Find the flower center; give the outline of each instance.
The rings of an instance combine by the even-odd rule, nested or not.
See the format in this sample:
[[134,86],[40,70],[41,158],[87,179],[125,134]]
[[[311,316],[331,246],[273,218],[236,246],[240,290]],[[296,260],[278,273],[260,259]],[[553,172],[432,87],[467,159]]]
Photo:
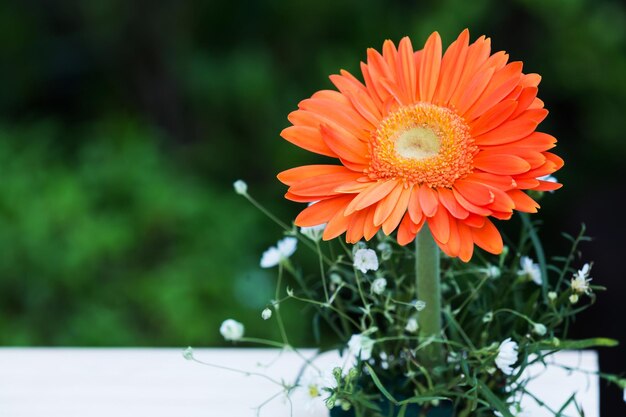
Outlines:
[[463,118],[450,109],[427,103],[418,103],[414,105],[402,107],[391,113],[380,123],[370,142],[371,163],[366,173],[373,179],[402,178],[408,185],[425,184],[431,187],[451,187],[454,182],[470,173],[473,169],[472,160],[478,149],[469,132],[469,127]]

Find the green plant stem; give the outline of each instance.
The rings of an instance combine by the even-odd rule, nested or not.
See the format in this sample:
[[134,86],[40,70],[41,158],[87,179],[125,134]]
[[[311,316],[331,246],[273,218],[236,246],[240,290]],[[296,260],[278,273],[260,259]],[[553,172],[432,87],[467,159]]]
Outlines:
[[[440,267],[439,249],[428,228],[425,224],[415,239],[415,263],[416,287],[418,300],[424,301],[426,306],[418,315],[418,321],[421,339],[425,341],[429,338],[440,338],[442,325],[441,314]],[[442,352],[440,343],[432,342],[418,353],[418,358],[430,369],[442,363]]]

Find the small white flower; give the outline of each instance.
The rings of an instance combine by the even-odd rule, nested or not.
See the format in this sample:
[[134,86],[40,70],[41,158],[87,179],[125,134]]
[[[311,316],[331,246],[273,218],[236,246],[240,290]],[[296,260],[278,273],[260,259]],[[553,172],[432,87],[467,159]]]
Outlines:
[[364,361],[371,359],[372,352],[375,342],[370,338],[366,335],[362,334],[353,334],[348,343],[348,348],[349,354],[357,359],[359,358]]
[[335,388],[337,383],[332,373],[332,367],[323,371],[315,369],[308,366],[306,370],[303,374],[298,383],[297,388],[294,392],[294,400],[299,403],[303,403],[305,407],[310,413],[321,414],[324,412],[328,412],[324,401],[325,401],[329,394],[326,388]]
[[591,290],[589,284],[592,279],[588,276],[591,268],[589,264],[585,263],[582,269],[578,270],[572,279],[570,284],[573,291],[579,294],[584,294],[591,295]]
[[242,195],[246,195],[247,193],[248,186],[246,182],[242,180],[238,180],[233,183],[233,185],[234,189],[237,194]]
[[512,338],[507,338],[499,345],[498,352],[497,356],[495,360],[496,365],[503,373],[507,375],[511,375],[514,370],[512,367],[518,360],[518,344],[510,339]]
[[410,317],[412,318],[409,318],[405,327],[405,330],[410,333],[414,333],[417,331],[419,326],[418,325],[417,319],[414,317]]
[[227,319],[221,324],[220,328],[220,332],[224,339],[228,341],[235,341],[239,340],[243,337],[244,333],[244,326],[243,324],[232,319]]
[[538,264],[534,263],[532,259],[526,256],[522,256],[520,260],[520,269],[518,272],[518,276],[526,276],[530,278],[534,282],[538,285],[542,285],[542,276],[540,268]]
[[499,267],[494,265],[488,265],[486,269],[485,267],[485,272],[489,278],[496,279],[500,277],[501,273],[501,271]]
[[271,309],[267,308],[266,308],[262,311],[261,316],[263,320],[267,320],[271,318],[272,314],[272,313]]
[[325,223],[319,225],[307,227],[301,227],[300,230],[301,233],[312,241],[317,242],[321,240],[324,230],[327,224]]
[[550,301],[554,301],[556,300],[558,296],[556,292],[552,291],[549,291],[547,295]]
[[297,239],[293,237],[287,237],[277,242],[277,246],[271,247],[263,253],[260,263],[261,268],[269,268],[277,265],[281,262],[289,258],[295,251],[297,247]]
[[[558,182],[557,178],[551,175],[544,175],[546,176],[539,177],[536,179],[541,180],[555,183]],[[548,191],[553,194],[554,190],[553,190]]]
[[415,309],[419,312],[423,311],[426,307],[426,302],[425,302],[421,300],[417,300],[413,302]]
[[386,288],[387,284],[387,280],[384,278],[376,278],[371,285],[371,291],[374,293],[378,295],[383,294]]
[[354,267],[359,270],[364,274],[368,271],[374,271],[378,270],[379,264],[377,256],[375,251],[371,249],[358,249],[354,255]]
[[546,334],[547,330],[546,326],[540,323],[534,323],[533,326],[533,332],[540,336],[544,336]]
[[571,296],[570,294],[569,300],[571,304],[575,304],[579,301],[579,297],[578,294],[572,294]]

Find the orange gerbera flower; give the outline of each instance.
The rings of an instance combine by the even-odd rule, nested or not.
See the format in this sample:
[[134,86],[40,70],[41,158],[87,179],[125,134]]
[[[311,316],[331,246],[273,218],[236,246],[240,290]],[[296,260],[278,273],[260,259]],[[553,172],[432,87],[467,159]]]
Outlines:
[[299,226],[312,226],[327,223],[323,237],[326,241],[345,233],[348,243],[355,243],[362,238],[371,239],[380,228],[388,235],[397,229],[397,241],[403,245],[410,243],[424,224],[428,224],[434,238],[442,250],[449,255],[467,261],[471,258],[475,244],[489,252],[496,254],[502,251],[502,238],[489,218],[510,219],[513,211],[536,212],[539,205],[522,190],[556,190],[562,185],[540,179],[563,166],[562,158],[546,151],[555,146],[556,138],[534,130],[548,114],[537,94],[540,75],[523,74],[521,62],[509,62],[506,52],[490,53],[490,40],[483,36],[469,45],[469,32],[465,29],[443,55],[440,35],[435,32],[428,39],[423,49],[415,52],[407,36],[401,40],[398,48],[390,41],[384,42],[382,55],[372,48],[367,51],[367,63],[361,63],[364,84],[346,71],[329,77],[338,90],[324,90],[301,102],[298,109],[288,116],[292,125],[282,131],[281,136],[296,145],[309,151],[339,159],[342,165],[313,165],[297,167],[280,173],[277,178],[289,187],[286,198],[298,202],[316,202],[301,212],[294,222]]

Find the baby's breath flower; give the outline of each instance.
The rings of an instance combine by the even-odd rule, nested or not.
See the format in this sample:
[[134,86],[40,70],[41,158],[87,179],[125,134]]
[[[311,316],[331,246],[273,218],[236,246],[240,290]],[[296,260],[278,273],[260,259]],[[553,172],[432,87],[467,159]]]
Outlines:
[[220,328],[220,332],[224,339],[228,341],[235,341],[239,340],[243,337],[244,333],[244,326],[243,324],[232,319],[227,319],[221,324]]
[[364,361],[370,360],[375,341],[370,338],[366,335],[362,334],[353,334],[348,343],[349,354],[357,359],[359,358]]
[[490,311],[485,314],[482,319],[483,323],[488,323],[492,321],[493,319],[493,312]]
[[242,180],[238,180],[233,183],[233,185],[234,189],[237,194],[242,195],[246,195],[248,187],[246,182]]
[[336,273],[331,273],[329,278],[331,283],[337,285],[341,284],[343,281],[340,275]]
[[554,301],[556,300],[558,296],[556,292],[552,291],[549,291],[547,295],[550,301]]
[[376,294],[378,295],[383,294],[386,288],[387,284],[387,282],[385,278],[376,278],[371,285],[371,291]]
[[546,326],[540,323],[534,323],[533,326],[533,332],[540,336],[544,336],[546,334],[547,330]]
[[271,309],[267,308],[266,308],[262,311],[261,316],[263,320],[267,320],[271,318],[272,314],[272,313]]
[[418,323],[416,318],[414,317],[410,317],[407,322],[406,327],[405,325],[405,330],[410,333],[415,333],[418,329]]
[[319,242],[321,240],[324,230],[327,224],[325,223],[319,225],[307,227],[301,227],[300,232],[305,236],[311,240],[315,242]]
[[512,367],[518,360],[518,344],[510,339],[512,338],[507,338],[499,345],[498,352],[497,356],[495,360],[496,365],[503,373],[507,375],[511,375],[514,370]]
[[575,304],[579,301],[579,297],[578,294],[573,294],[569,296],[569,300],[571,304]]
[[499,278],[501,274],[500,268],[497,266],[493,265],[488,265],[485,269],[486,276],[493,279]]
[[378,270],[379,264],[377,256],[375,251],[371,249],[358,249],[354,255],[354,267],[360,271],[365,274],[368,270],[374,271]]
[[589,273],[591,268],[589,264],[585,263],[582,269],[578,270],[572,279],[570,284],[571,288],[575,293],[580,294],[591,294],[591,290],[589,284],[589,282],[593,279],[589,278]]
[[526,256],[522,256],[520,260],[520,269],[518,272],[518,276],[526,276],[538,285],[542,285],[542,276],[540,268],[538,264],[534,263],[532,259]]
[[420,300],[416,300],[415,302],[414,300],[414,306],[417,311],[420,312],[426,308],[426,304],[424,301]]
[[293,237],[287,237],[277,242],[276,246],[271,247],[263,253],[260,263],[261,268],[269,268],[277,265],[281,262],[289,258],[295,251],[297,247],[297,239]]

